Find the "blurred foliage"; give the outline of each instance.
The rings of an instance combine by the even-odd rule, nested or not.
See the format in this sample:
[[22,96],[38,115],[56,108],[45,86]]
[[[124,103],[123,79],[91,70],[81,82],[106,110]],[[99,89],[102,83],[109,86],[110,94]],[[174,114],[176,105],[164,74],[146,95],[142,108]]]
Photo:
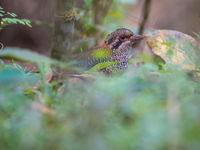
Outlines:
[[[121,75],[108,77],[98,73],[93,74],[93,78],[86,81],[71,82],[70,78],[66,78],[61,81],[58,80],[48,83],[43,80],[45,69],[42,64],[39,66],[41,73],[26,73],[20,66],[15,63],[8,65],[1,62],[0,68],[0,149],[5,150],[38,149],[36,150],[67,149],[76,150],[81,149],[94,150],[139,149],[143,150],[180,149],[185,150],[189,149],[198,150],[200,146],[199,139],[200,141],[200,122],[199,118],[200,112],[200,103],[199,99],[200,95],[200,86],[199,82],[190,77],[186,72],[176,68],[177,66],[170,64],[165,65],[163,70],[159,70],[155,64],[147,63],[139,68],[131,64],[128,71]],[[39,84],[39,89],[33,89],[35,84]],[[41,62],[40,57],[38,57],[38,62]]]
[[12,59],[24,62],[29,62],[35,64],[39,66],[40,65],[44,65],[45,67],[45,72],[49,69],[51,65],[54,66],[59,66],[61,68],[72,70],[78,70],[78,69],[74,67],[73,62],[72,64],[59,61],[37,53],[33,52],[28,49],[25,49],[13,47],[5,47],[0,53],[0,58]]
[[30,20],[26,19],[20,19],[16,17],[18,16],[14,13],[9,12],[5,11],[0,5],[0,30],[4,29],[2,28],[9,25],[10,24],[20,24],[25,25],[29,27],[32,27],[31,24]]
[[[65,149],[74,150],[131,150],[135,149],[140,150],[190,150],[199,150],[200,146],[200,103],[199,99],[200,95],[200,88],[199,79],[195,78],[172,63],[164,64],[161,70],[156,64],[150,63],[146,63],[140,67],[136,67],[134,63],[130,65],[128,70],[123,74],[110,77],[105,76],[97,72],[90,74],[93,77],[86,80],[79,80],[68,75],[64,79],[54,80],[50,83],[45,80],[46,76],[45,72],[48,70],[50,65],[67,69],[74,70],[69,63],[64,63],[18,48],[7,48],[0,52],[0,58],[8,58],[31,62],[37,65],[39,69],[39,73],[28,72],[12,60],[10,64],[5,64],[1,59],[0,68],[0,150],[21,150],[25,149],[42,150],[61,150]],[[103,22],[102,26],[95,26],[92,19],[91,4],[91,0],[85,0],[85,6],[84,10],[76,8],[77,15],[76,18],[78,23],[74,39],[74,50],[85,50],[91,45],[95,44],[93,35],[100,30],[104,32],[110,32],[112,22],[109,18],[117,17],[119,21],[122,14],[118,12],[117,6],[114,2]],[[174,43],[163,43],[166,45],[176,44],[176,40]],[[88,72],[98,71],[94,68]],[[81,35],[83,39],[76,40]],[[116,23],[116,27],[121,24]],[[195,61],[194,64],[200,63]]]

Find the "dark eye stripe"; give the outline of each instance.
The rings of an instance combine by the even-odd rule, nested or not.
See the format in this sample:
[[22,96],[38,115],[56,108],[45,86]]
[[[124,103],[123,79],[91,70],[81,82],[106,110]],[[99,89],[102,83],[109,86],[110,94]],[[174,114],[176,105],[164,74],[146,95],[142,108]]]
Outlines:
[[108,45],[112,43],[113,41],[113,39],[111,39],[107,41],[106,44],[108,44]]
[[112,47],[115,49],[116,49],[124,42],[119,40],[116,44],[116,45]]

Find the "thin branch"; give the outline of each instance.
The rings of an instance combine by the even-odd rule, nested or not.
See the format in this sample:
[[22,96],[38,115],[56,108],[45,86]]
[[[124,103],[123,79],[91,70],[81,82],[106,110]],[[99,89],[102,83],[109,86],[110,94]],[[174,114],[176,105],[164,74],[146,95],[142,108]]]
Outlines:
[[152,0],[145,0],[142,11],[143,11],[143,16],[142,21],[140,25],[139,32],[139,34],[143,34],[145,27],[149,17],[151,5]]

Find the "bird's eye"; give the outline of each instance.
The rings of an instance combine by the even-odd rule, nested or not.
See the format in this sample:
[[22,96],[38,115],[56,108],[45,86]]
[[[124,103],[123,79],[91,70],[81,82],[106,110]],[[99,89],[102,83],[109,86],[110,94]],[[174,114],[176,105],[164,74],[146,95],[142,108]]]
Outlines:
[[120,39],[123,40],[125,39],[125,36],[121,36]]

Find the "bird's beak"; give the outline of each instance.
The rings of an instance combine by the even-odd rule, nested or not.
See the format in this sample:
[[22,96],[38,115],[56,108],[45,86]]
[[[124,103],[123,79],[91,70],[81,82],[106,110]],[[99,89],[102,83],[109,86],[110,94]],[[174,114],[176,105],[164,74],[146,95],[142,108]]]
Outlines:
[[130,37],[130,39],[134,44],[138,42],[144,38],[144,36],[135,34],[134,35]]
[[134,37],[136,41],[138,41],[144,38],[145,37],[141,35],[137,35],[137,33]]

